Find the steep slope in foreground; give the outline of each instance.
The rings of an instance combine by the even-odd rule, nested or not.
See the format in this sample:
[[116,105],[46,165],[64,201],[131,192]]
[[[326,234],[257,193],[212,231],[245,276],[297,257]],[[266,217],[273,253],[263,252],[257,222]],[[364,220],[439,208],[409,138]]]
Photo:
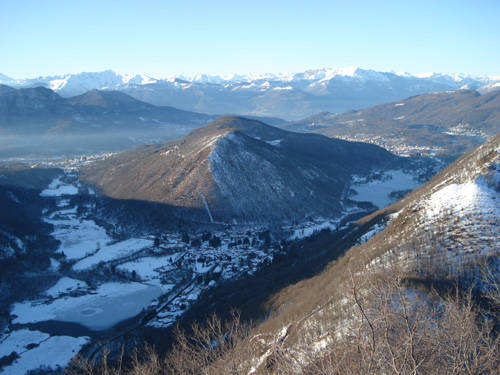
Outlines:
[[[399,210],[396,218],[392,220],[387,229],[365,245],[375,251],[404,251],[410,258],[427,254],[433,257],[437,254],[447,257],[458,256],[462,261],[465,254],[472,255],[482,253],[487,254],[491,251],[497,251],[500,238],[500,202],[498,201],[500,189],[500,166],[499,162],[500,144],[500,134],[465,155],[436,176],[429,182],[389,208],[391,210]],[[413,253],[403,250],[414,249]]]
[[500,91],[494,91],[482,95],[472,90],[460,90],[431,93],[415,96],[402,100],[376,106],[359,111],[352,111],[341,114],[322,113],[288,125],[289,130],[302,131],[314,131],[328,136],[361,141],[368,140],[397,153],[420,153],[456,157],[465,151],[478,145],[488,137],[496,135],[500,130]]
[[342,212],[345,190],[353,174],[364,175],[373,169],[400,162],[395,156],[376,146],[330,139],[324,136],[292,133],[269,126],[260,122],[237,117],[222,117],[203,128],[197,129],[181,140],[134,149],[90,166],[82,171],[85,182],[96,184],[105,194],[114,198],[143,200],[158,202],[186,211],[201,210],[206,213],[196,219],[207,222],[272,222],[276,220],[300,220],[308,216],[336,216]]
[[[425,185],[394,205],[361,220],[357,224],[330,234],[331,245],[325,243],[325,233],[298,244],[305,263],[315,247],[322,243],[327,251],[340,253],[352,239],[367,242],[353,248],[315,277],[293,284],[272,296],[261,310],[273,314],[256,327],[247,327],[238,316],[223,325],[216,319],[210,319],[205,327],[196,324],[192,341],[181,335],[178,343],[167,356],[163,366],[172,374],[198,373],[211,374],[354,374],[497,374],[500,367],[499,307],[500,301],[499,225],[500,213],[499,195],[500,189],[500,134],[472,152],[464,156]],[[255,300],[255,295],[242,287],[224,290],[223,298],[228,299],[237,294]],[[386,219],[392,219],[385,230],[369,239],[375,226],[381,226]],[[148,364],[158,365],[157,357],[152,356]],[[272,277],[264,275],[262,280],[271,284]],[[208,305],[204,311],[209,312],[215,304]],[[297,271],[293,264],[286,272]]]
[[[259,326],[259,344],[250,342],[256,352],[263,355],[238,362],[243,366],[251,364],[254,373],[269,373],[269,368],[280,369],[284,374],[309,373],[451,373],[453,369],[459,373],[475,373],[496,374],[499,366],[498,326],[492,328],[492,321],[498,322],[500,233],[500,134],[462,157],[430,181],[397,203],[362,220],[350,231],[365,241],[374,226],[392,218],[386,228],[363,244],[350,249],[343,258],[331,263],[326,270],[317,276],[287,288],[273,297],[268,307],[279,312]],[[456,282],[462,288],[476,287],[471,294],[456,289]]]

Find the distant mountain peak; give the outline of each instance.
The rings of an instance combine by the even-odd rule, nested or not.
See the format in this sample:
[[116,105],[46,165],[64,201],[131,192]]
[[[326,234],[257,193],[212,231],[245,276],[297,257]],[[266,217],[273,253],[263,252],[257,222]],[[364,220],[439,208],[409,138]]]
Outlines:
[[13,79],[5,75],[0,73],[0,84],[8,85],[15,84],[16,80]]
[[357,110],[378,104],[429,92],[455,90],[462,88],[493,90],[497,88],[500,77],[492,77],[457,74],[427,73],[419,74],[384,72],[352,66],[343,68],[322,68],[293,73],[231,74],[222,75],[201,73],[190,76],[172,75],[166,78],[157,78],[142,74],[119,74],[111,70],[99,72],[87,72],[4,82],[15,87],[25,87],[44,86],[52,89],[64,97],[79,95],[93,89],[122,91],[141,101],[156,105],[177,107],[186,110],[213,114],[238,113],[243,115],[277,117],[293,120],[303,118],[321,112],[344,112],[348,110]]
[[79,96],[73,97],[68,100],[75,105],[79,105],[105,107],[109,108],[112,107],[123,106],[128,104],[139,103],[142,105],[146,104],[139,102],[128,95],[118,91],[105,90],[101,90],[93,89]]

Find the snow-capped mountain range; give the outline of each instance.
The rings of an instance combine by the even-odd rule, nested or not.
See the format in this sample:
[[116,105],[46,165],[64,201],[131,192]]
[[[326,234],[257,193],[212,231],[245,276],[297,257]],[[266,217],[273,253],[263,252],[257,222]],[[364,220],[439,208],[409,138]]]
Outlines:
[[15,87],[32,87],[41,86],[49,88],[66,97],[82,94],[93,89],[120,90],[138,99],[157,105],[169,105],[182,109],[208,113],[235,113],[247,115],[273,116],[288,119],[299,119],[322,111],[337,112],[361,108],[428,92],[460,89],[465,88],[487,91],[500,87],[500,76],[476,76],[461,74],[426,73],[413,75],[408,73],[381,72],[354,67],[333,69],[329,68],[311,70],[297,73],[262,74],[254,75],[222,75],[200,74],[189,76],[176,75],[160,78],[142,74],[130,75],[122,75],[109,70],[101,72],[90,72],[24,79],[12,79],[0,73],[0,83]]

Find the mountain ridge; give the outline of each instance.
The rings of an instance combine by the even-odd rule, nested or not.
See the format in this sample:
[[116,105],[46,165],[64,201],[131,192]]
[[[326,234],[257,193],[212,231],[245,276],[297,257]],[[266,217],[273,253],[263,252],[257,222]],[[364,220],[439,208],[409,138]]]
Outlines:
[[[247,365],[255,373],[269,373],[269,369],[286,374],[309,373],[336,373],[340,368],[342,373],[370,373],[375,367],[383,372],[394,372],[394,358],[403,361],[408,351],[397,357],[397,348],[406,343],[410,332],[420,370],[429,373],[451,372],[457,364],[443,355],[444,350],[452,356],[465,332],[472,332],[498,318],[498,248],[500,209],[498,198],[500,190],[500,133],[461,157],[421,187],[416,189],[401,200],[362,219],[339,233],[319,234],[305,244],[300,244],[300,249],[311,247],[335,255],[326,267],[313,276],[304,271],[306,278],[272,291],[264,302],[254,295],[237,298],[240,307],[251,309],[257,305],[264,311],[276,311],[241,340],[247,351],[243,353],[231,347],[217,365],[221,368],[234,358],[235,366]],[[486,342],[490,345],[482,354],[482,362],[476,367],[487,368],[486,373],[495,373],[498,368],[498,354],[490,358],[490,353],[498,353],[498,337],[490,335],[498,328],[486,328],[485,335],[469,336],[477,339],[469,348],[471,355],[477,355],[478,348]],[[289,268],[277,268],[272,280],[279,285]],[[375,351],[383,353],[369,362],[362,361]],[[455,314],[453,308],[461,307],[471,315]],[[208,308],[213,301],[209,299],[197,308]],[[220,295],[236,293],[236,289],[227,288]],[[228,307],[227,303],[217,310],[223,316]],[[433,350],[426,350],[428,342],[434,342]],[[471,328],[463,323],[469,319],[474,323]],[[274,283],[265,280],[263,288]],[[389,332],[397,332],[388,340]],[[471,362],[464,362],[463,368]],[[445,369],[434,370],[439,366]]]
[[495,89],[500,78],[495,76],[477,76],[439,73],[414,75],[406,73],[380,72],[351,67],[332,69],[318,69],[289,74],[233,75],[222,76],[218,75],[200,74],[189,77],[176,75],[165,78],[153,78],[146,75],[121,75],[109,70],[104,72],[75,74],[19,80],[0,81],[18,86],[46,86],[67,97],[81,94],[92,89],[103,89],[124,91],[137,99],[156,105],[171,105],[180,109],[214,114],[235,113],[246,115],[278,117],[297,120],[322,111],[339,112],[354,109],[359,109],[421,93],[464,88],[479,89],[483,87],[487,90]]
[[195,130],[182,139],[127,151],[83,169],[83,181],[98,186],[105,195],[120,199],[137,199],[158,202],[177,207],[210,211],[208,215],[197,219],[207,221],[209,217],[220,222],[253,222],[292,221],[311,216],[337,216],[343,209],[342,197],[353,173],[366,174],[373,168],[399,161],[393,155],[376,146],[330,139],[324,136],[293,133],[269,126],[261,122],[233,116],[226,116],[218,119],[206,126]]
[[51,131],[52,127],[62,123],[63,127],[57,129],[65,131],[97,131],[103,127],[107,130],[114,128],[120,128],[124,131],[124,126],[146,129],[149,127],[157,129],[162,124],[176,123],[197,126],[214,118],[213,116],[180,110],[173,107],[164,106],[160,107],[139,101],[122,92],[116,91],[110,91],[92,90],[81,95],[69,98],[64,98],[52,90],[41,86],[33,88],[23,88],[17,89],[3,85],[0,89],[0,129],[16,131],[35,131],[40,133]]
[[373,142],[396,153],[403,154],[423,153],[429,155],[439,155],[448,160],[453,159],[500,131],[500,91],[492,91],[482,95],[474,90],[459,90],[422,94],[356,111],[345,112],[341,114],[321,113],[302,120],[285,124],[284,128],[294,131],[302,131],[319,133],[324,135],[346,139]]

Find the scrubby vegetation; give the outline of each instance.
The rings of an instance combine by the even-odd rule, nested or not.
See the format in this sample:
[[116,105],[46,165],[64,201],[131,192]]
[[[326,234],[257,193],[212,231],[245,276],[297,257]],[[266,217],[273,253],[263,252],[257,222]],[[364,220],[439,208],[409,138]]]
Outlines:
[[135,356],[131,362],[101,360],[97,366],[88,363],[73,370],[89,374],[121,373],[135,374],[410,374],[498,374],[500,369],[500,281],[498,204],[497,199],[500,186],[498,152],[500,137],[496,137],[473,152],[466,155],[421,188],[413,192],[396,204],[359,221],[356,230],[347,230],[332,251],[353,243],[376,226],[390,219],[387,228],[362,244],[351,248],[343,256],[340,250],[327,267],[311,277],[275,291],[263,305],[263,310],[273,312],[259,323],[247,323],[236,313],[224,323],[215,316],[201,325],[196,324],[186,332],[179,330],[170,351],[161,359],[151,348]]
[[[214,315],[202,325],[195,324],[188,334],[178,329],[175,344],[165,358],[160,358],[151,347],[140,354],[136,354],[128,365],[124,365],[123,358],[116,362],[103,360],[97,367],[81,361],[75,373],[96,374],[290,374],[496,374],[500,365],[500,339],[499,335],[500,303],[500,286],[497,265],[485,257],[475,271],[480,271],[480,278],[476,283],[468,276],[470,269],[463,269],[453,276],[436,280],[433,276],[436,269],[424,276],[420,271],[403,269],[395,265],[359,272],[359,264],[350,264],[345,273],[348,279],[332,292],[328,300],[311,311],[302,311],[302,316],[285,321],[278,315],[258,327],[241,320],[239,314],[233,313],[232,318],[224,323]],[[270,324],[284,324],[279,330],[270,329]]]

